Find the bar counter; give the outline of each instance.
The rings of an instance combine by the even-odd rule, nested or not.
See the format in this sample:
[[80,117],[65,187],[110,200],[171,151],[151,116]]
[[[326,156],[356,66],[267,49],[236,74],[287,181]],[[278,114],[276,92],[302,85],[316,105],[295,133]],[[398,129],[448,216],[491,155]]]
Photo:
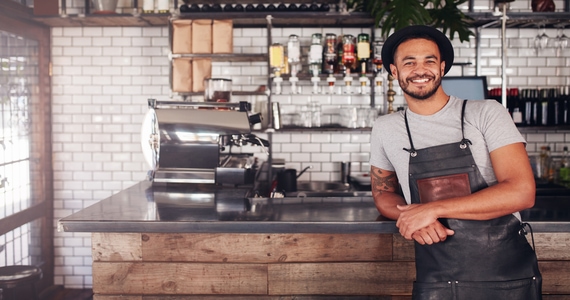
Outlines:
[[[59,230],[69,232],[178,232],[201,233],[398,233],[395,222],[381,217],[375,207],[371,196],[339,197],[255,198],[246,198],[248,188],[226,188],[205,185],[153,186],[149,181],[143,181],[123,191],[67,217],[59,220]],[[539,189],[539,196],[535,208],[521,212],[523,220],[532,225],[534,232],[570,232],[570,196],[566,196],[566,191],[557,193],[551,189]]]
[[[145,181],[60,220],[57,229],[67,232],[91,232],[93,263],[93,288],[95,300],[168,299],[256,299],[271,300],[295,298],[304,299],[411,299],[412,282],[415,278],[414,245],[400,236],[394,222],[380,216],[369,193],[358,193],[350,197],[248,198],[248,188],[225,188],[209,185],[157,186]],[[521,212],[523,220],[531,224],[534,234],[527,234],[527,238],[534,243],[543,277],[543,299],[570,299],[570,220],[567,197],[562,190],[543,189],[535,208]]]

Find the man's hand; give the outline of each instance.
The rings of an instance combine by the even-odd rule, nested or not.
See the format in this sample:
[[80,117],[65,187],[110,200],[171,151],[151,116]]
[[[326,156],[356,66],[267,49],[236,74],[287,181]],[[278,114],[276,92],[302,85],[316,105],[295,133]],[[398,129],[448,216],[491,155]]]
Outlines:
[[453,235],[453,231],[444,227],[437,219],[437,215],[425,205],[421,204],[413,204],[409,205],[398,205],[397,207],[400,212],[396,225],[403,237],[409,240],[414,239],[421,244],[430,244],[442,241],[449,235]]
[[442,224],[438,221],[429,225],[428,226],[417,231],[412,234],[412,239],[422,245],[428,244],[429,245],[445,241],[447,237],[454,234],[454,231],[447,228]]

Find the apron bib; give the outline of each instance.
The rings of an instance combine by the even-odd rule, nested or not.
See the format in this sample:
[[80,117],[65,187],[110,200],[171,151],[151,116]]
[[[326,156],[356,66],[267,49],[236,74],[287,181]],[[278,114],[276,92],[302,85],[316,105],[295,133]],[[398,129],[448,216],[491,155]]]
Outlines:
[[[416,269],[416,282],[414,282],[413,300],[435,299],[440,300],[486,300],[490,299],[497,300],[527,300],[541,299],[541,278],[535,253],[524,236],[524,225],[510,213],[509,215],[485,221],[444,218],[438,220],[445,226],[455,231],[454,235],[450,236],[443,242],[423,246],[415,241]],[[469,147],[471,143],[464,135],[464,113],[467,100],[465,100],[461,111],[462,127],[462,141],[415,150],[405,113],[405,122],[411,148],[405,150],[410,153],[409,172],[411,199],[412,203],[423,203],[467,195],[488,187],[475,162]]]

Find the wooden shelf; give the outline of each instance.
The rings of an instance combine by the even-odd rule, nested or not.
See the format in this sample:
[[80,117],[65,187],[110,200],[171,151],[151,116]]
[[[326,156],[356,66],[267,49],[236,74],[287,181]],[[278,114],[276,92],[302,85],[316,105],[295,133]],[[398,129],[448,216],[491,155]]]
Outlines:
[[229,62],[268,62],[268,54],[170,54],[169,59],[182,57],[195,58],[210,58],[214,62],[224,61]]

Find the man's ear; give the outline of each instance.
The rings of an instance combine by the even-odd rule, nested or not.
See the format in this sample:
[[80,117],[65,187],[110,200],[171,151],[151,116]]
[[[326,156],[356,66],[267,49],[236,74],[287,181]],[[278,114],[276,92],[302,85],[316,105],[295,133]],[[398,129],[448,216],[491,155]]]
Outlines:
[[445,61],[442,61],[440,65],[441,69],[441,75],[443,76],[445,72]]
[[395,65],[394,64],[390,64],[390,69],[392,76],[397,78],[398,74],[397,76],[397,69]]

